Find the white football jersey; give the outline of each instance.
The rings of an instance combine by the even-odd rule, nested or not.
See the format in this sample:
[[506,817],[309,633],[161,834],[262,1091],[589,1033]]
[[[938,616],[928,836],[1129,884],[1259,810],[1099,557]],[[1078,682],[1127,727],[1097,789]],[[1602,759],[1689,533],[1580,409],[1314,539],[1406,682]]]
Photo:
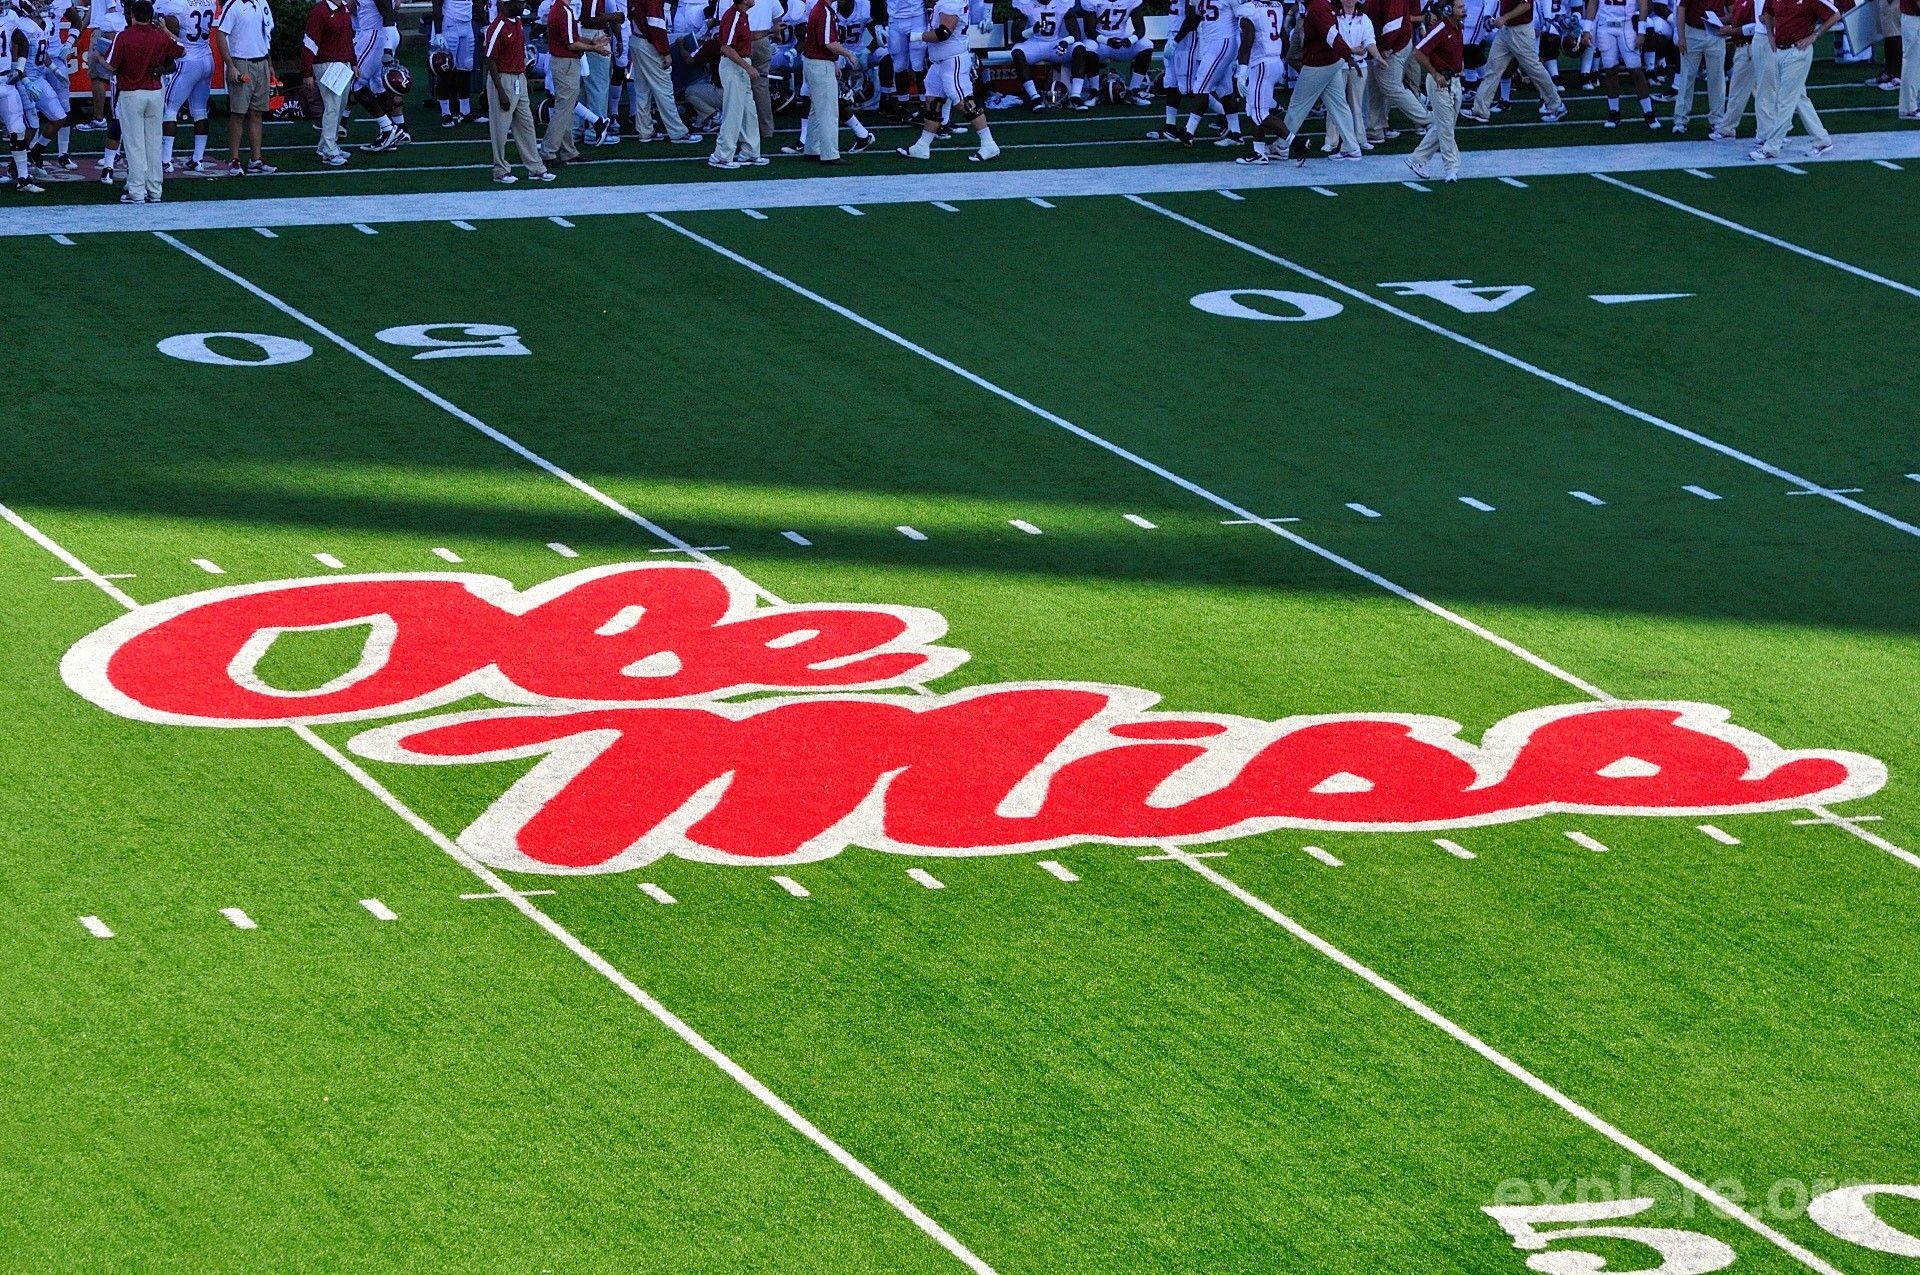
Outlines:
[[1250,54],[1250,61],[1284,59],[1286,54],[1288,30],[1284,0],[1245,0],[1236,10],[1237,17],[1252,26],[1253,42]]
[[969,51],[969,0],[937,0],[927,21],[929,33],[951,16],[955,21],[952,31],[946,38],[937,40],[930,38],[926,43],[928,60],[945,60],[961,57]]
[[1231,0],[1190,0],[1193,12],[1199,14],[1199,21],[1193,37],[1204,45],[1235,40],[1237,20]]
[[1088,16],[1092,37],[1101,40],[1120,38],[1130,39],[1135,35],[1132,16],[1140,6],[1140,0],[1081,0],[1083,10]]
[[441,31],[443,35],[450,32],[465,32],[471,27],[473,19],[473,0],[443,0],[441,8]]
[[868,43],[868,33],[872,25],[872,8],[870,0],[853,0],[851,10],[841,17],[842,43],[851,50],[858,51]]
[[1638,8],[1624,0],[1600,0],[1597,9],[1597,23],[1607,25],[1623,25],[1628,24],[1632,16]]
[[104,35],[116,34],[125,28],[124,0],[89,0],[89,27]]
[[213,0],[162,0],[156,6],[156,13],[174,19],[178,27],[178,37],[191,56],[211,56],[210,37],[215,17]]
[[929,8],[927,0],[887,0],[888,26],[921,31],[929,25]]
[[355,0],[353,15],[354,30],[361,33],[381,30],[386,24],[377,4],[372,0]]
[[1026,21],[1024,39],[1057,40],[1066,37],[1066,20],[1074,5],[1074,0],[1016,0],[1014,7]]

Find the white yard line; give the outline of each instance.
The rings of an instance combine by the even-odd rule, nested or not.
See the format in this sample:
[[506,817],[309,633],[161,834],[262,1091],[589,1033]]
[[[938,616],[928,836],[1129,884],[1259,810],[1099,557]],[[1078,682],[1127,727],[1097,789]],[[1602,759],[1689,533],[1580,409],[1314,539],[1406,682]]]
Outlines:
[[664,888],[653,882],[639,882],[638,890],[657,903],[664,905],[671,905],[677,902],[676,898]]
[[1742,844],[1738,838],[1711,824],[1697,825],[1699,831],[1713,840],[1727,846],[1737,846]]
[[1609,851],[1609,847],[1588,834],[1578,831],[1565,831],[1564,836],[1576,845],[1595,853],[1605,853]]
[[220,914],[236,928],[243,930],[253,930],[258,929],[258,924],[249,914],[239,907],[225,907],[220,909]]
[[1344,862],[1331,853],[1320,847],[1312,845],[1306,845],[1301,848],[1305,854],[1326,866],[1332,868],[1339,868],[1344,866]]
[[92,915],[78,917],[79,922],[93,937],[101,939],[110,939],[115,937],[115,933],[100,917]]
[[946,888],[944,883],[934,876],[926,869],[915,867],[907,870],[906,875],[911,879],[925,888],[931,890],[941,890]]
[[1458,842],[1443,838],[1435,838],[1434,844],[1456,858],[1463,860],[1473,860],[1477,858],[1476,854],[1462,846]]
[[360,905],[378,921],[389,922],[397,920],[397,914],[381,900],[371,897],[360,900]]
[[1143,198],[1129,195],[1129,201],[1215,239],[1467,348],[1641,422],[1687,440],[1774,477],[1790,481],[1802,489],[1820,491],[1823,497],[1905,534],[1920,538],[1920,527],[1803,478],[1786,469],[1699,432],[1677,424],[1397,306],[1385,300]]
[[1079,881],[1080,877],[1062,864],[1055,860],[1040,860],[1036,866],[1058,880],[1067,883],[1074,883]]
[[1669,208],[1686,213],[1784,250],[1920,300],[1920,289],[1754,228],[1603,173],[1593,173],[1596,179],[1616,188],[1644,197]]
[[[292,732],[483,884],[495,896],[503,898],[786,1123],[823,1152],[976,1275],[995,1275],[994,1269],[882,1177],[587,944],[405,804],[374,777],[308,727],[294,725]],[[77,557],[5,505],[0,505],[0,517],[129,610],[140,605]],[[238,927],[245,915],[235,908],[222,910]],[[242,928],[253,928],[250,918]]]
[[1587,1127],[1820,1275],[1841,1275],[1837,1268],[1647,1146],[1498,1049],[1202,861],[1200,857],[1166,845],[1166,857],[1180,863],[1263,918],[1433,1026]]
[[782,874],[776,874],[771,877],[772,881],[794,898],[810,898],[810,892],[806,887],[790,876]]

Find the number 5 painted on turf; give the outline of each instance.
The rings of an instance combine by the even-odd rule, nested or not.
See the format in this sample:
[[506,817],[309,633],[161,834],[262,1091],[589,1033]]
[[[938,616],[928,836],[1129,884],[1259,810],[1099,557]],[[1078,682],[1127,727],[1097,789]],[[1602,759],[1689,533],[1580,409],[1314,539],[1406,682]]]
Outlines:
[[[375,334],[382,343],[422,350],[412,356],[415,361],[461,357],[526,355],[531,352],[520,340],[515,327],[493,324],[432,323],[389,327]],[[451,332],[468,339],[456,340],[434,335],[438,332]]]
[[1604,1256],[1578,1248],[1539,1252],[1560,1241],[1587,1238],[1633,1241],[1651,1248],[1662,1258],[1660,1266],[1619,1275],[1703,1275],[1729,1267],[1736,1260],[1736,1252],[1723,1242],[1698,1232],[1665,1228],[1602,1226],[1575,1226],[1543,1231],[1536,1224],[1594,1222],[1635,1216],[1653,1207],[1658,1202],[1650,1197],[1633,1199],[1525,1206],[1486,1206],[1484,1210],[1512,1236],[1517,1249],[1533,1252],[1525,1264],[1543,1275],[1593,1275],[1607,1269]]

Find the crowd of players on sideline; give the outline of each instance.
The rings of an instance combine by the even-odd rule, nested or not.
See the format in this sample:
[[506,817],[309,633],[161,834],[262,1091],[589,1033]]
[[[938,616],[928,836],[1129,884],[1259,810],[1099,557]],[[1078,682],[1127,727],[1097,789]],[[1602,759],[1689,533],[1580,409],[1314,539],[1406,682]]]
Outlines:
[[[1310,118],[1325,118],[1322,152],[1335,160],[1357,160],[1404,120],[1422,135],[1412,165],[1457,173],[1456,116],[1484,123],[1506,108],[1519,81],[1538,93],[1542,120],[1564,118],[1563,92],[1606,85],[1608,127],[1620,125],[1623,77],[1648,128],[1661,129],[1656,100],[1673,100],[1670,126],[1686,133],[1698,90],[1705,90],[1707,137],[1732,139],[1750,102],[1757,108],[1755,159],[1775,159],[1796,117],[1821,154],[1832,144],[1804,92],[1813,44],[1856,0],[1172,0],[1156,74],[1142,0],[1016,0],[1010,31],[1013,92],[986,96],[975,89],[979,55],[968,34],[992,22],[989,0],[435,0],[428,21],[432,97],[444,128],[487,121],[493,129],[496,179],[513,180],[503,150],[513,134],[530,176],[581,158],[580,146],[716,140],[710,162],[723,169],[768,163],[760,147],[778,108],[806,105],[799,142],[781,153],[842,163],[839,129],[852,130],[854,153],[870,148],[874,137],[861,114],[919,120],[922,131],[896,153],[922,159],[959,119],[972,123],[981,161],[997,156],[987,110],[1165,104],[1165,123],[1148,137],[1192,147],[1212,120],[1212,142],[1252,148],[1240,163],[1305,160]],[[129,100],[146,90],[159,117],[160,167],[144,182],[158,200],[160,173],[274,172],[257,147],[265,81],[235,57],[232,13],[254,23],[239,41],[271,38],[271,9],[262,0],[0,0],[0,124],[8,139],[9,170],[0,181],[36,194],[50,173],[72,174],[80,167],[68,149],[72,130],[107,130],[99,180],[111,184]],[[356,108],[378,131],[360,150],[386,152],[412,141],[404,114],[411,78],[398,57],[398,0],[316,0],[304,37],[303,76],[290,89],[289,113],[321,118],[320,158],[331,166],[350,162],[337,137]],[[1881,36],[1884,67],[1867,82],[1897,92],[1901,119],[1920,120],[1920,0],[1857,0],[1872,12],[1840,26],[1836,61],[1871,60],[1874,49],[1846,32],[1864,28]],[[230,160],[208,160],[209,105],[217,28],[231,81],[255,81],[235,110]],[[69,86],[83,29],[93,96],[91,118],[78,121]],[[544,138],[536,148],[515,113],[538,118]],[[250,162],[241,157],[241,124],[255,129]],[[191,157],[179,157],[175,134],[189,127]],[[533,109],[526,84],[547,91]]]

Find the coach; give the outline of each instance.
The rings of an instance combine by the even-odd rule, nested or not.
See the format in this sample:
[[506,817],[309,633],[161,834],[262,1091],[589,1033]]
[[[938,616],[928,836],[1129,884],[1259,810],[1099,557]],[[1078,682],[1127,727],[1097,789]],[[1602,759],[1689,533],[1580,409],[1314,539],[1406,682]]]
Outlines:
[[665,0],[634,0],[632,24],[635,36],[630,42],[630,66],[634,92],[633,116],[639,142],[651,142],[655,135],[654,112],[658,112],[659,124],[671,142],[684,143],[695,141],[682,118],[674,97],[672,52]]
[[1492,103],[1509,65],[1516,65],[1539,94],[1542,122],[1552,122],[1563,118],[1567,113],[1556,85],[1540,59],[1535,29],[1533,0],[1495,0],[1490,23],[1495,30],[1478,89],[1467,116],[1479,123],[1489,123]]
[[[226,84],[229,100],[229,120],[230,176],[246,172],[262,174],[274,171],[262,158],[262,119],[271,102],[272,78],[270,59],[273,16],[267,0],[229,0],[214,25],[221,34],[226,60]],[[240,159],[243,119],[252,162],[243,170]]]
[[569,0],[553,0],[546,19],[546,36],[553,93],[552,110],[540,157],[548,164],[572,162],[579,157],[572,139],[575,108],[581,100],[581,54],[591,51],[606,51],[605,36],[597,36],[590,40],[583,39],[580,24]]
[[1380,0],[1377,46],[1386,63],[1367,77],[1365,101],[1365,132],[1369,141],[1378,144],[1387,140],[1390,107],[1400,110],[1417,129],[1425,130],[1429,117],[1427,108],[1408,87],[1407,72],[1413,45],[1413,21],[1419,12],[1413,0]]
[[777,0],[750,0],[748,15],[751,38],[752,96],[759,137],[762,142],[771,142],[775,128],[769,84],[769,71],[773,49],[773,34],[784,6]]
[[1771,43],[1761,70],[1757,105],[1760,121],[1756,146],[1749,157],[1758,160],[1777,160],[1796,114],[1811,137],[1810,155],[1818,156],[1831,148],[1833,142],[1805,92],[1816,40],[1841,17],[1833,0],[1768,0],[1766,13],[1772,18]]
[[1686,132],[1694,98],[1696,80],[1704,75],[1707,93],[1709,126],[1716,126],[1724,112],[1727,77],[1727,43],[1725,34],[1728,0],[1683,0],[1680,22],[1676,23],[1677,42],[1681,56],[1679,66],[1674,75],[1675,104],[1672,119],[1672,131],[1677,135]]
[[765,161],[760,154],[760,135],[754,113],[753,86],[761,77],[752,64],[750,0],[736,0],[722,13],[716,39],[718,73],[723,95],[720,123],[709,165],[734,170],[744,163],[757,165]]
[[841,31],[836,0],[814,0],[800,42],[805,81],[811,104],[807,125],[806,152],[823,164],[840,165],[846,162],[839,152],[839,88],[837,72],[839,60],[853,57],[841,42]]
[[164,113],[161,73],[163,66],[184,56],[185,49],[166,28],[155,20],[152,0],[132,0],[128,7],[129,25],[115,37],[106,59],[117,87],[117,110],[129,175],[119,202],[133,204],[162,201],[162,117]]
[[486,65],[488,110],[494,182],[509,185],[517,181],[506,158],[506,143],[509,131],[531,181],[551,182],[554,178],[541,159],[536,143],[526,81],[526,31],[520,20],[522,0],[498,0],[495,20],[488,25],[483,36],[483,56]]
[[351,84],[355,62],[353,21],[342,0],[316,0],[309,11],[303,41],[302,70],[319,88],[323,104],[320,139],[317,148],[320,158],[330,166],[341,166],[348,162],[348,154],[338,143],[342,106]]

